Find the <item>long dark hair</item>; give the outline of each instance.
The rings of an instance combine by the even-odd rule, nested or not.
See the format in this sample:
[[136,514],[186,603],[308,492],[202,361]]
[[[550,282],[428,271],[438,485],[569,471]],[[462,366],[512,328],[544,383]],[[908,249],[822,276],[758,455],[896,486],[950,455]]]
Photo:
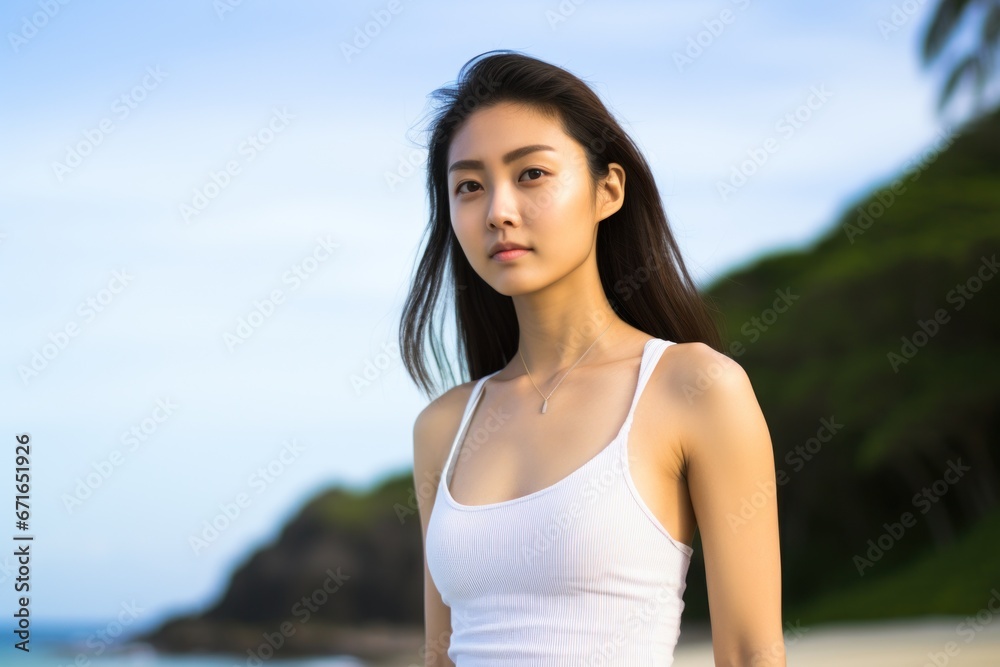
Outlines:
[[446,284],[452,288],[457,339],[471,379],[478,379],[505,366],[517,351],[519,329],[512,298],[496,291],[472,269],[451,227],[446,162],[451,139],[472,112],[506,101],[528,103],[545,112],[557,114],[565,131],[584,147],[591,176],[595,181],[606,175],[611,161],[622,165],[626,175],[624,202],[620,210],[599,223],[596,252],[600,278],[607,298],[620,318],[649,335],[679,343],[700,341],[721,352],[723,347],[718,325],[691,279],[670,229],[651,170],[638,148],[586,83],[564,69],[511,50],[493,50],[472,58],[461,69],[455,86],[436,89],[430,96],[439,103],[430,124],[426,183],[430,204],[430,219],[425,234],[428,238],[404,305],[399,332],[401,356],[408,373],[429,396],[434,391],[424,354],[425,342],[438,370],[452,380],[440,329],[432,329],[441,291]]

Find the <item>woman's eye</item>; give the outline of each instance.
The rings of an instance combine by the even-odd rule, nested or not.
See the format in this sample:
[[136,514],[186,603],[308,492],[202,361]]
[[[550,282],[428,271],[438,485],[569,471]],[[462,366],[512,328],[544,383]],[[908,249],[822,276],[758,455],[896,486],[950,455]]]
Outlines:
[[[464,185],[477,188],[481,188],[480,184],[473,181],[464,181],[457,186],[455,192],[458,194],[475,192],[475,189],[468,190],[470,189],[463,190]],[[537,176],[533,178],[529,178],[528,180],[536,180],[546,173],[544,170],[537,168],[528,168],[522,174],[522,176],[533,172],[537,172]]]

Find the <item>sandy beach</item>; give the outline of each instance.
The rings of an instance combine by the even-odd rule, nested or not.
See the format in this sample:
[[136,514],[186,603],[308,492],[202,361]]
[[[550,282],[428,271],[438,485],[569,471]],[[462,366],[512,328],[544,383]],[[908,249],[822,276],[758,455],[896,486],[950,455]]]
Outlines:
[[[987,618],[983,616],[979,620],[960,617],[937,617],[920,620],[883,621],[860,624],[836,624],[808,627],[786,624],[785,636],[787,667],[926,667],[1000,667],[1000,618]],[[709,630],[704,626],[685,626],[675,652],[674,667],[714,667]],[[423,662],[415,658],[419,654],[407,653],[394,659],[368,664],[380,667],[422,667]]]
[[[886,621],[860,624],[824,625],[810,628],[786,626],[785,636],[787,663],[788,667],[914,667],[945,667],[1000,667],[1000,618],[984,618],[979,620],[956,617],[940,617],[923,620]],[[702,639],[688,642],[681,641],[676,649],[674,667],[714,667],[711,643]]]

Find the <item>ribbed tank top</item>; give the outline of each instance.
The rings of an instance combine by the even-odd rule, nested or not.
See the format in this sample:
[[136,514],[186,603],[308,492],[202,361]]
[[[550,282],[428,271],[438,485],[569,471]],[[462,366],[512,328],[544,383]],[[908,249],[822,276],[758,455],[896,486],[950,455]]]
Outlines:
[[517,499],[481,505],[463,505],[454,500],[449,489],[453,465],[486,380],[500,371],[484,376],[474,386],[443,469],[426,534],[427,567],[444,603],[451,608],[452,632],[448,655],[457,667],[512,665],[614,665],[667,667],[673,663],[692,548],[672,537],[642,499],[629,470],[627,443],[635,408],[659,357],[674,342],[653,338],[644,345],[637,385],[629,412],[616,437],[598,454],[557,483]]

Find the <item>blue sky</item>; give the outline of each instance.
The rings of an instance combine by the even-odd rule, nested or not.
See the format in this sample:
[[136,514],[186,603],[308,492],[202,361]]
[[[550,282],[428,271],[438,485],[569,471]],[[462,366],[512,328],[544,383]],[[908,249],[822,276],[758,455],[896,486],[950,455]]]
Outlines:
[[[145,609],[142,623],[210,602],[248,552],[275,537],[282,522],[318,491],[337,481],[361,487],[410,467],[412,421],[425,403],[392,351],[398,318],[427,218],[419,134],[431,90],[453,80],[464,61],[490,48],[513,48],[565,67],[591,83],[648,156],[690,271],[701,285],[770,250],[807,245],[848,204],[931,145],[943,127],[932,111],[939,78],[920,71],[915,44],[930,14],[924,5],[885,35],[877,22],[891,19],[894,2],[793,3],[733,2],[366,3],[187,1],[146,3],[6,2],[0,12],[5,41],[0,59],[5,92],[0,163],[0,266],[4,369],[0,383],[0,423],[10,446],[15,433],[32,434],[33,611],[41,619],[110,617],[128,600]],[[770,139],[777,148],[747,183],[723,199],[717,184]],[[243,493],[250,500],[226,529],[197,553],[188,539]],[[226,337],[276,290],[280,296],[242,344],[227,346]],[[347,58],[343,49],[374,14],[386,21],[369,43]],[[681,67],[676,56],[701,39],[702,51]],[[791,134],[778,123],[797,111],[802,119]],[[10,582],[13,558],[0,559],[0,579]],[[409,176],[401,163],[421,164]],[[391,188],[385,174],[402,175]]]

